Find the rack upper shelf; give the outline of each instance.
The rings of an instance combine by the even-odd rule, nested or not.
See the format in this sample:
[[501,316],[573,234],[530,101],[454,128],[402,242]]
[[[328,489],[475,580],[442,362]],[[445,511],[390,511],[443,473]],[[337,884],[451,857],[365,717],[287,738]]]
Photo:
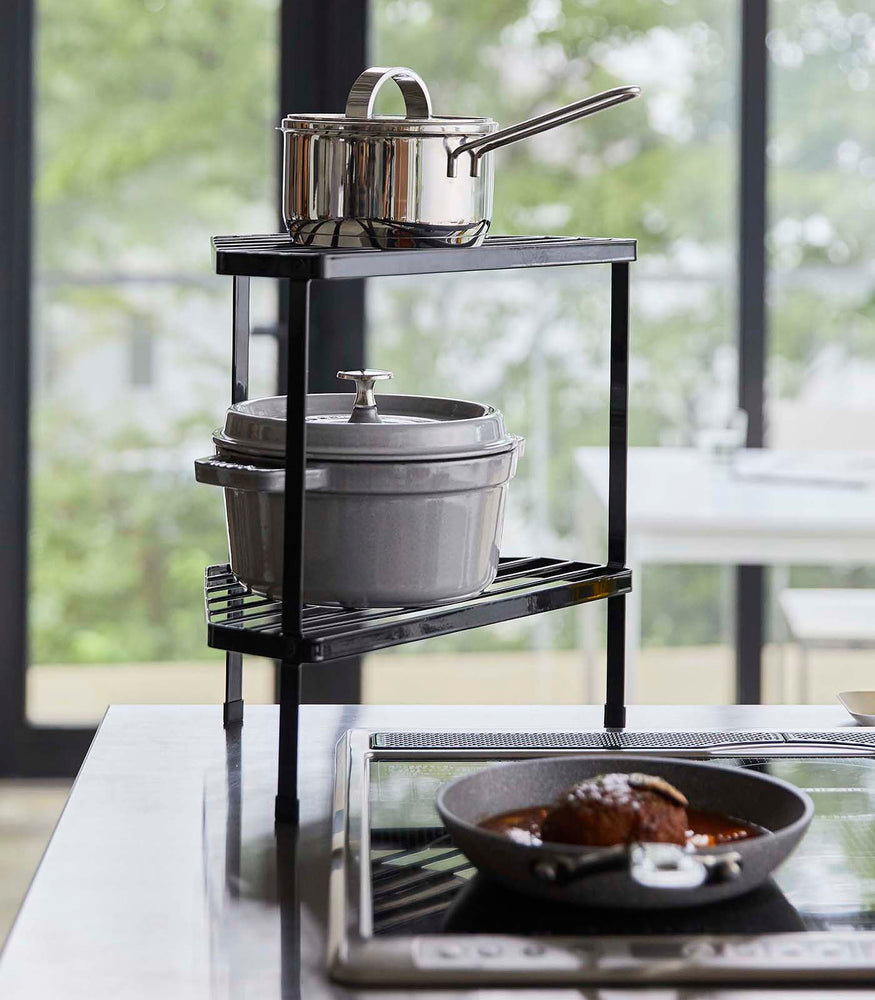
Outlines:
[[306,248],[293,245],[285,234],[268,235],[216,236],[212,241],[216,272],[223,275],[322,280],[555,266],[630,262],[636,259],[637,241],[633,239],[614,239],[551,237],[488,237],[481,247],[396,250]]

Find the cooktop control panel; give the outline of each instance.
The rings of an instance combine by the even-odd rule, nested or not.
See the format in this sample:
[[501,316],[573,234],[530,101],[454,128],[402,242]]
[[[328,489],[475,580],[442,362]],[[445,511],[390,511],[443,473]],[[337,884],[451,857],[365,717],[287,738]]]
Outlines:
[[872,975],[875,964],[875,941],[846,938],[824,933],[799,941],[797,935],[750,939],[689,938],[604,940],[597,943],[575,940],[527,941],[512,937],[477,936],[473,939],[450,937],[422,937],[411,942],[412,959],[417,968],[434,972],[467,972],[488,980],[490,972],[505,975],[516,971],[531,974],[587,973],[587,977],[615,979],[622,973],[650,976],[664,981],[680,977],[688,980],[724,978],[735,970],[743,970],[743,979],[768,978],[778,972],[810,977],[821,970],[830,976],[855,973]]

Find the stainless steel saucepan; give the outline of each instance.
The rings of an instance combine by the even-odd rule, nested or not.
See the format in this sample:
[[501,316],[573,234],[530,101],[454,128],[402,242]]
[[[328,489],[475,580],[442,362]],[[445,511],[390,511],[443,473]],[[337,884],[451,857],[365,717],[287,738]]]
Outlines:
[[[694,906],[736,897],[759,886],[794,849],[807,829],[814,812],[810,797],[791,784],[763,773],[715,764],[653,757],[589,755],[582,757],[550,757],[490,767],[451,782],[439,791],[436,807],[454,842],[484,876],[517,891],[546,899],[585,906],[628,909]],[[549,843],[532,846],[478,826],[485,817],[554,801],[563,790],[582,780],[613,772],[643,772],[667,779],[685,794],[694,808],[723,813],[762,827],[767,831],[759,836],[695,852],[669,843],[589,847]]]
[[[350,89],[345,114],[293,114],[285,117],[280,128],[284,135],[283,214],[292,241],[312,246],[399,248],[479,245],[486,236],[492,216],[493,182],[492,150],[636,98],[641,89],[634,86],[617,87],[501,130],[492,118],[433,115],[430,95],[425,83],[412,69],[374,67],[361,74]],[[397,83],[405,100],[406,117],[374,115],[377,92],[389,79]]]

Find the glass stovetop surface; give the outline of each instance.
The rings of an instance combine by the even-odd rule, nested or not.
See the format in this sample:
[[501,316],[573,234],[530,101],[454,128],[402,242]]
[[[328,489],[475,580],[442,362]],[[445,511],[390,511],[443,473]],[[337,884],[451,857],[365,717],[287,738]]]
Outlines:
[[521,896],[486,882],[450,842],[434,808],[435,794],[443,782],[498,761],[377,759],[370,763],[371,876],[374,936],[455,933],[558,935],[763,934],[802,931],[875,931],[875,757],[721,759],[720,765],[751,768],[782,778],[809,792],[815,804],[815,818],[799,847],[763,887],[735,900],[694,909],[644,912],[591,910],[556,905]]

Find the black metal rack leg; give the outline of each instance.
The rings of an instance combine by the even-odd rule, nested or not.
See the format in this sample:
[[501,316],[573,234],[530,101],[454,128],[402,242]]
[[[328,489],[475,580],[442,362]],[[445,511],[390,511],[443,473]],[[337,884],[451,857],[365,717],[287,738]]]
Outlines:
[[280,716],[279,723],[278,779],[275,812],[276,823],[297,824],[299,813],[297,778],[301,664],[291,661],[282,661],[280,668],[281,692],[279,707]]
[[[250,278],[245,276],[234,276],[232,287],[232,356],[231,379],[231,402],[234,404],[248,399],[249,375],[250,312]],[[242,724],[244,707],[242,685],[243,658],[240,652],[226,652],[225,683],[225,693],[223,709],[223,724],[225,729]],[[243,602],[230,601],[229,608]]]
[[223,725],[225,729],[233,726],[242,724],[244,705],[242,691],[242,680],[243,658],[242,654],[238,652],[226,652],[225,689],[225,698],[223,708]]
[[[302,637],[306,461],[306,407],[308,387],[309,311],[310,281],[291,280],[288,289],[288,325],[285,498],[284,520],[282,630],[284,636]],[[284,660],[280,668],[280,688],[279,751],[276,820],[281,823],[296,823],[298,815],[297,776],[298,723],[301,688],[300,662]]]
[[[610,358],[609,448],[608,545],[608,565],[617,569],[625,566],[627,542],[627,497],[629,313],[629,263],[618,263],[611,266],[611,335]],[[625,596],[608,599],[606,668],[607,674],[604,723],[607,728],[624,728],[625,721]]]
[[624,729],[626,722],[625,693],[625,595],[607,599],[607,684],[604,723],[606,729]]

